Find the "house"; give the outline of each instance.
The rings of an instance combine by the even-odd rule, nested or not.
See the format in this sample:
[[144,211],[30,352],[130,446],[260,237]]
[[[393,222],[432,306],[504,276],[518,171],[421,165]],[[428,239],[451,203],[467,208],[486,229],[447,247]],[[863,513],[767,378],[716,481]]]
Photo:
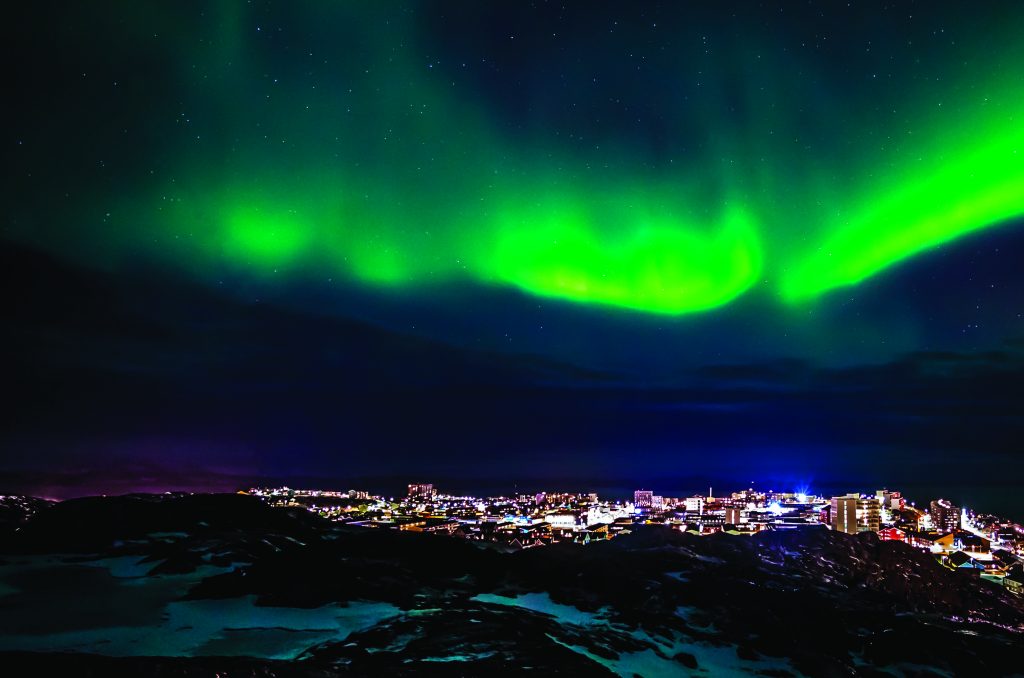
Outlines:
[[420,521],[402,526],[399,529],[428,532],[443,532],[449,534],[453,534],[459,526],[458,521],[442,517],[427,517]]
[[962,551],[956,551],[951,554],[943,558],[943,564],[957,572],[975,576],[979,576],[985,569],[985,565],[970,555]]
[[994,562],[1004,571],[1008,571],[1014,566],[1020,564],[1021,561],[1010,551],[1003,549],[997,549],[992,551],[992,557]]
[[955,550],[954,545],[955,534],[951,533],[922,532],[906,530],[904,532],[907,543],[914,547],[929,550],[933,552],[949,552]]
[[956,533],[954,540],[954,547],[958,550],[979,553],[988,553],[990,550],[990,541],[981,536],[968,532],[961,531]]
[[894,509],[891,513],[896,524],[907,529],[915,531],[919,529],[921,520],[923,513],[915,508],[910,507],[906,507],[902,509]]
[[903,529],[894,527],[890,527],[878,531],[878,536],[881,541],[907,541],[907,536]]
[[1024,595],[1024,565],[1018,564],[1011,568],[1003,580],[1004,585],[1008,591],[1019,596]]

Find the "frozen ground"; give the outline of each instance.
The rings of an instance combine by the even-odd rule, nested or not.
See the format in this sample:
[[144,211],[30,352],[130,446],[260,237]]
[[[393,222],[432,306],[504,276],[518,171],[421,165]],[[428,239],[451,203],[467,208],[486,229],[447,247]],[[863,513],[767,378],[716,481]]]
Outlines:
[[145,576],[155,563],[141,563],[139,558],[111,558],[99,560],[70,560],[52,556],[24,558],[0,567],[0,650],[77,651],[116,656],[162,655],[167,656],[235,655],[290,660],[317,643],[342,640],[354,631],[365,629],[401,612],[389,603],[353,601],[347,605],[333,604],[311,609],[257,606],[253,595],[223,600],[179,600],[198,580],[229,568],[204,567],[187,575]]

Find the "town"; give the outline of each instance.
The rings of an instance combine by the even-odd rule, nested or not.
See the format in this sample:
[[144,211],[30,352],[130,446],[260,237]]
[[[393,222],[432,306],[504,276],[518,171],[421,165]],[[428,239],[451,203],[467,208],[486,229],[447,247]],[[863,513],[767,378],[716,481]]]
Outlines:
[[275,506],[301,507],[333,521],[359,527],[435,533],[490,543],[509,549],[524,549],[561,542],[584,544],[615,538],[645,524],[660,524],[693,534],[752,535],[766,530],[829,529],[849,534],[874,533],[879,540],[901,542],[933,554],[941,564],[963,575],[983,578],[1003,585],[1012,593],[1024,596],[1024,526],[992,515],[974,513],[943,498],[935,499],[925,509],[913,505],[898,491],[882,489],[870,494],[852,493],[828,498],[807,493],[745,490],[716,495],[710,487],[706,495],[668,497],[647,489],[636,490],[631,501],[604,501],[595,493],[542,492],[493,497],[454,496],[437,491],[432,483],[410,484],[405,497],[384,497],[357,490],[344,491],[256,488],[247,491]]

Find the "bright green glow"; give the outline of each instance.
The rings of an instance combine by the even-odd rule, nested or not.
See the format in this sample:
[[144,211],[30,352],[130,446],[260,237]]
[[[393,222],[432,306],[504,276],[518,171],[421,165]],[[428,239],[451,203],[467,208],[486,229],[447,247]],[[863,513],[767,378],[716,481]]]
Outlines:
[[813,253],[800,262],[783,280],[782,292],[785,299],[795,302],[814,297],[836,287],[855,284],[911,255],[978,229],[998,224],[1024,213],[1024,118],[1010,115],[1002,126],[987,126],[981,143],[967,149],[950,149],[957,152],[950,161],[936,151],[939,167],[920,170],[921,176],[911,176],[904,181],[892,180],[893,188],[880,191],[847,218],[837,219],[830,230],[834,233]]
[[[975,61],[894,68],[899,86],[846,92],[829,65],[814,75],[812,65],[769,37],[754,34],[707,59],[680,46],[652,79],[650,96],[669,129],[655,150],[632,147],[630,133],[595,121],[613,99],[575,57],[553,65],[584,111],[570,141],[563,125],[511,122],[468,81],[459,80],[460,64],[429,69],[414,14],[373,4],[329,3],[296,13],[294,31],[278,38],[304,47],[280,51],[252,11],[226,0],[210,4],[216,20],[202,22],[209,35],[184,59],[178,45],[152,57],[178,71],[173,108],[175,145],[163,155],[146,148],[144,166],[157,169],[111,194],[75,202],[74,215],[114,214],[73,243],[93,241],[116,258],[147,248],[219,280],[227,267],[271,280],[301,274],[398,291],[428,290],[437,285],[488,285],[548,298],[667,314],[704,312],[766,287],[787,304],[797,305],[866,279],[935,245],[1024,215],[1024,48],[1019,46],[1020,18],[1008,19],[1002,38],[980,36],[966,53]],[[167,120],[153,123],[161,134],[169,130]],[[132,21],[146,26],[147,9]],[[135,36],[149,43],[149,28]]]
[[[357,193],[342,191],[351,179],[335,174],[319,183],[299,182],[272,196],[252,189],[230,189],[222,195],[203,193],[182,199],[169,209],[168,223],[199,223],[203,237],[192,238],[206,258],[229,260],[247,269],[271,273],[301,264],[318,265],[375,286],[396,287],[461,278],[522,289],[532,294],[668,314],[694,312],[725,304],[746,290],[761,272],[762,252],[753,220],[746,211],[731,207],[721,218],[703,224],[679,211],[662,186],[608,192],[559,190],[542,201],[520,199],[519,189],[504,188],[498,207],[437,214],[435,223],[454,222],[450,228],[395,229],[405,213],[392,207],[402,199],[412,202],[417,186]],[[181,204],[200,206],[189,212]]]
[[257,204],[243,202],[226,210],[222,220],[224,250],[226,255],[263,266],[272,266],[285,264],[295,259],[310,242],[308,226],[291,210],[278,210],[262,208]]
[[596,216],[581,205],[541,205],[529,210],[515,210],[503,215],[500,240],[492,263],[495,277],[537,295],[613,305],[659,313],[683,313],[703,310],[727,303],[751,285],[760,271],[760,249],[749,217],[735,210],[717,231],[706,233],[665,220],[646,220],[623,214],[629,226],[613,236],[601,239],[592,226]]

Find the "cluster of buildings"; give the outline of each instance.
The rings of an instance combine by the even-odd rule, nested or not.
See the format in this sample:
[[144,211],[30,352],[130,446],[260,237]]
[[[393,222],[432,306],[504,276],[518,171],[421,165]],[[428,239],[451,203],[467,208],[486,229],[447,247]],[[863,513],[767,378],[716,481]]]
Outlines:
[[763,531],[823,527],[846,533],[874,532],[882,540],[899,541],[934,554],[940,563],[958,572],[999,581],[1016,594],[1024,591],[1024,527],[991,515],[975,515],[945,499],[933,500],[927,509],[916,508],[897,491],[883,489],[871,494],[852,493],[828,498],[807,493],[744,490],[716,496],[711,487],[706,494],[669,497],[644,488],[635,491],[631,501],[603,500],[594,493],[543,492],[483,498],[439,493],[431,483],[409,484],[405,497],[383,497],[356,490],[344,492],[282,488],[258,488],[248,491],[276,505],[304,507],[334,521],[362,527],[443,533],[466,539],[484,541],[511,548],[526,548],[565,541],[584,544],[609,539],[630,531],[636,524],[662,524],[697,534],[721,532],[740,535]]

